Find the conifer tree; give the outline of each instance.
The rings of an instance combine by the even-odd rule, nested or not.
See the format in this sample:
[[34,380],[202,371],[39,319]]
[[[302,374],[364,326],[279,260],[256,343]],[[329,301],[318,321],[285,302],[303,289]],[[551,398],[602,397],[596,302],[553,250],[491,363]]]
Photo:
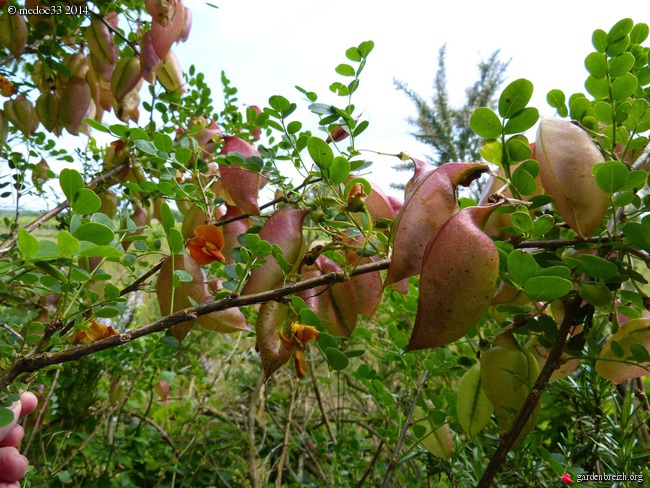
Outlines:
[[[408,87],[406,83],[394,79],[395,86],[406,94],[416,107],[417,115],[408,119],[409,123],[417,128],[411,134],[419,141],[432,147],[432,154],[427,155],[427,161],[436,166],[452,161],[480,161],[481,139],[471,130],[469,121],[472,113],[476,108],[482,106],[495,108],[498,91],[504,80],[509,61],[504,62],[499,59],[499,50],[492,53],[488,59],[478,63],[479,76],[472,86],[466,88],[466,99],[460,108],[450,106],[445,60],[446,44],[439,49],[438,67],[433,86],[433,95],[430,102]],[[399,171],[412,170],[412,162],[408,161],[393,167]],[[394,188],[403,189],[403,185],[392,184]]]

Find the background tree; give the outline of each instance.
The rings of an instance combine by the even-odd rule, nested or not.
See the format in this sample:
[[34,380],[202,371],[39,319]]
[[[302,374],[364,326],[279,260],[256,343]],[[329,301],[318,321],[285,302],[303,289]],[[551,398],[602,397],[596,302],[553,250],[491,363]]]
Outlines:
[[[478,62],[479,75],[476,82],[465,91],[466,99],[461,107],[455,108],[450,105],[445,61],[446,45],[442,45],[438,55],[438,67],[433,86],[433,94],[430,102],[409,88],[404,81],[394,80],[396,87],[405,93],[415,106],[418,115],[407,120],[418,129],[412,134],[417,140],[431,147],[433,153],[425,156],[432,165],[437,166],[452,161],[481,161],[480,151],[483,140],[471,129],[469,122],[471,115],[476,108],[481,107],[494,108],[500,88],[504,80],[509,61],[505,62],[498,59],[499,51],[492,53],[487,60]],[[410,161],[393,166],[399,171],[412,171],[413,165]],[[474,197],[480,194],[483,184],[479,182]],[[404,185],[391,183],[391,186],[397,189],[403,189]]]

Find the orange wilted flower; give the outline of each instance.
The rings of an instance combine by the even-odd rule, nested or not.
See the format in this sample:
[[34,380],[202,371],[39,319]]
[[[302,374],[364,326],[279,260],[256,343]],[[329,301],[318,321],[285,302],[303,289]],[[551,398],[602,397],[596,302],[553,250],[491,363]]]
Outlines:
[[106,326],[95,321],[91,321],[87,326],[89,330],[78,330],[76,334],[72,340],[72,344],[88,344],[119,334],[116,330],[109,326]]
[[282,333],[278,332],[279,337],[282,344],[286,349],[293,353],[294,357],[294,363],[297,376],[302,379],[306,376],[306,361],[303,352],[306,348],[306,342],[319,340],[320,332],[314,327],[295,322],[292,326],[290,338],[285,337]]
[[362,212],[364,209],[367,196],[365,192],[364,184],[360,183],[354,183],[350,189],[347,197],[348,205],[345,210],[352,212]]
[[16,93],[18,89],[15,85],[4,76],[0,74],[0,94],[5,97],[9,97]]
[[214,225],[204,225],[199,225],[194,231],[194,236],[186,246],[192,258],[200,265],[209,264],[214,261],[225,262],[225,258],[221,252],[225,245],[225,240],[220,230]]

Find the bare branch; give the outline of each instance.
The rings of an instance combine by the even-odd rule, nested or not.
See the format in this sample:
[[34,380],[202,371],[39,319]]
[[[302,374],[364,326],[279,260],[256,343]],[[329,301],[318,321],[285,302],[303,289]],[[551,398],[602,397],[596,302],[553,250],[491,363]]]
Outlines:
[[578,294],[566,308],[565,315],[552,348],[536,382],[519,413],[510,430],[501,436],[498,446],[483,475],[476,488],[488,488],[491,484],[499,469],[516,440],[523,429],[539,401],[544,390],[552,374],[561,365],[561,357],[570,329],[575,324],[582,298]]
[[401,448],[407,433],[416,404],[425,384],[429,374],[428,368],[423,374],[419,385],[415,393],[399,438],[392,455],[384,481],[381,488],[387,488],[394,472],[398,464],[398,459]]

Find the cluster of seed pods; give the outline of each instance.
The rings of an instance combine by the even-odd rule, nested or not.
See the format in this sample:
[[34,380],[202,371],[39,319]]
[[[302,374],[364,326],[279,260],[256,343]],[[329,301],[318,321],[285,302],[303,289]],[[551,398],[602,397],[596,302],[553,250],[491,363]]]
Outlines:
[[[153,84],[157,79],[168,92],[185,92],[181,67],[171,48],[173,44],[187,40],[191,27],[191,13],[181,0],[150,0],[145,3],[148,13],[152,16],[149,30],[141,34],[139,50],[130,49],[120,52],[115,42],[115,36],[118,31],[118,14],[112,11],[103,18],[93,17],[88,25],[80,28],[79,36],[86,43],[75,47],[79,49],[65,57],[62,63],[68,73],[53,70],[50,65],[38,60],[33,64],[32,81],[41,94],[33,101],[14,89],[0,112],[0,137],[6,137],[7,127],[2,126],[8,121],[26,137],[32,135],[41,123],[48,132],[60,135],[64,129],[72,135],[89,134],[88,118],[101,122],[104,113],[113,110],[120,120],[137,122],[139,117],[140,91],[143,79]],[[0,15],[0,44],[6,47],[15,58],[19,58],[27,47],[30,23],[44,22],[51,24],[51,19],[32,14],[26,19],[20,15],[10,15],[6,12]],[[27,5],[38,6],[39,0],[32,0]]]

